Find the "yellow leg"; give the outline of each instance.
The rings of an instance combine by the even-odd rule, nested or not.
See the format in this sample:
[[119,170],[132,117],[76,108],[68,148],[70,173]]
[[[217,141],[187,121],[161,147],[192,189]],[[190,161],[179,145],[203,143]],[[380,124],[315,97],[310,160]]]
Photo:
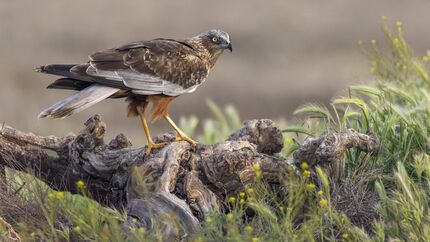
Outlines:
[[195,145],[198,143],[189,137],[181,130],[177,126],[173,121],[167,113],[164,117],[167,121],[173,128],[176,132],[177,132],[178,136],[175,141],[179,141],[184,140],[188,142],[193,145]]
[[152,149],[155,148],[155,149],[164,147],[167,144],[163,143],[157,143],[159,144],[154,143],[150,134],[148,126],[146,119],[144,115],[144,110],[145,112],[146,104],[141,112],[140,110],[139,113],[139,114],[142,125],[148,142],[147,151],[146,149],[146,154],[149,155]]

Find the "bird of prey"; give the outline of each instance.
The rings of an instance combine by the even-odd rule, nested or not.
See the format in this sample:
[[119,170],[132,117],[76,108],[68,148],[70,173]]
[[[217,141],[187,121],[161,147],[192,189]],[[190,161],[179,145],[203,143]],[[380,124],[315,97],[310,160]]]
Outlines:
[[46,117],[53,119],[58,119],[66,117],[83,110],[107,98],[125,98],[128,103],[128,116],[139,116],[148,142],[147,155],[154,148],[162,148],[165,144],[153,142],[145,116],[145,111],[149,103],[153,103],[150,115],[151,121],[163,117],[170,124],[177,133],[176,141],[185,140],[195,146],[196,142],[179,129],[170,117],[168,111],[168,106],[171,101],[182,94],[191,93],[206,80],[210,71],[225,49],[232,51],[232,44],[229,36],[226,32],[219,30],[211,30],[190,38],[179,40],[160,38],[151,40],[132,42],[119,47],[105,50],[89,55],[89,62],[82,64],[55,64],[47,65],[36,68],[39,72],[62,76],[47,87],[55,89],[69,89],[79,91],[73,95],[51,106],[40,113],[39,118]]

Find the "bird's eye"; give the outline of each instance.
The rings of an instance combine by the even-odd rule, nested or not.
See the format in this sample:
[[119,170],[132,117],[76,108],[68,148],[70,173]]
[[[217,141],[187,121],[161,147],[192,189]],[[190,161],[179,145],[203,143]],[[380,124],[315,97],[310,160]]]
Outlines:
[[218,40],[218,38],[217,37],[213,37],[212,40],[212,42],[216,43]]

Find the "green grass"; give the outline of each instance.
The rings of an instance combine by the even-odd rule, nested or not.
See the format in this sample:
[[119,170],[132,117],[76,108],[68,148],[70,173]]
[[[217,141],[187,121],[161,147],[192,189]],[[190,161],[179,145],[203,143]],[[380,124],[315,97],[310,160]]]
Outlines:
[[[346,152],[346,169],[342,178],[335,183],[331,182],[320,168],[315,169],[320,185],[316,185],[305,171],[299,175],[292,170],[287,173],[283,182],[287,192],[275,193],[269,186],[258,178],[253,187],[231,198],[229,212],[225,214],[214,213],[207,217],[200,232],[188,238],[193,241],[392,241],[430,241],[430,231],[430,178],[429,136],[430,128],[430,101],[429,56],[417,57],[405,40],[402,24],[398,21],[392,29],[384,17],[383,22],[385,40],[380,43],[373,40],[368,43],[359,42],[360,47],[369,60],[373,81],[348,87],[344,95],[333,99],[330,106],[307,104],[297,109],[295,113],[304,118],[301,123],[284,127],[285,145],[282,155],[288,159],[304,138],[352,128],[363,133],[374,132],[380,137],[381,145],[380,152],[374,157],[352,150]],[[2,217],[8,218],[25,241],[162,241],[161,231],[147,231],[137,228],[125,229],[122,225],[127,219],[122,212],[102,207],[84,196],[52,191],[31,176],[9,172],[11,185],[9,193],[1,199],[0,210]],[[183,130],[191,135],[200,124],[204,132],[198,137],[201,143],[214,143],[222,140],[242,125],[237,111],[232,107],[220,108],[209,100],[208,105],[215,118],[201,122],[196,117],[182,118],[180,123]],[[7,228],[0,224],[0,236],[5,236]],[[260,167],[254,167],[258,177]],[[302,164],[302,170],[307,170],[306,164]]]

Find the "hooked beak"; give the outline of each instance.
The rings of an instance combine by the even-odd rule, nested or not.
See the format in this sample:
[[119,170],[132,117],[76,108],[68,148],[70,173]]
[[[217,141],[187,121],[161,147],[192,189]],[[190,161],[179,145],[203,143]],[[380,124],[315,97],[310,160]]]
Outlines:
[[228,42],[227,49],[229,49],[231,53],[232,51],[232,46],[231,41],[229,44]]

